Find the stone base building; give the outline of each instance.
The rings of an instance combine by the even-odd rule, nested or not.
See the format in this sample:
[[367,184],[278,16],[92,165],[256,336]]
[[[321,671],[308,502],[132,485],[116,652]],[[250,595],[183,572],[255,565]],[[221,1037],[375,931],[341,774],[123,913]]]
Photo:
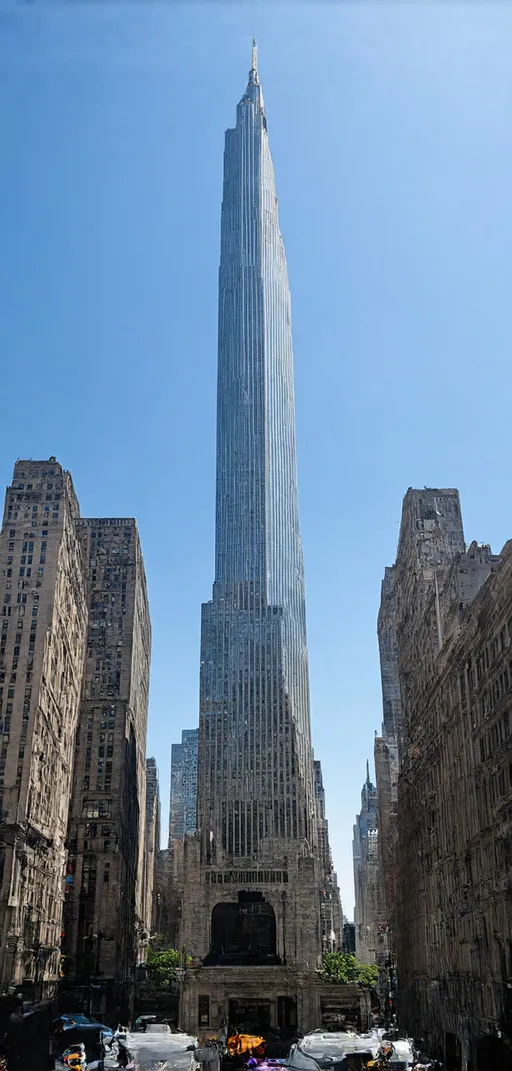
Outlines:
[[288,966],[274,966],[266,968],[258,968],[249,973],[245,967],[217,968],[192,968],[187,970],[182,985],[180,1016],[181,1025],[187,1032],[200,1037],[218,1030],[226,1021],[231,1029],[242,1028],[255,1033],[272,1031],[290,1039],[298,1030],[305,1033],[319,1027],[346,1028],[350,1025],[360,1030],[368,1029],[371,1022],[371,1005],[369,993],[355,985],[328,985],[320,981],[316,972]]
[[[186,1022],[190,1024],[192,1013],[201,1023],[196,996],[214,1008],[222,980],[242,1004],[245,1000],[250,1006],[256,986],[261,1004],[261,1030],[266,1020],[268,1008],[273,1006],[278,997],[286,998],[286,1017],[294,1016],[304,1030],[304,1020],[299,1017],[299,990],[302,1002],[308,1000],[304,978],[311,989],[317,977],[316,971],[320,964],[320,947],[319,863],[317,859],[307,854],[298,857],[292,854],[290,844],[271,840],[262,854],[267,862],[255,862],[249,871],[250,861],[232,860],[217,851],[216,864],[206,865],[201,859],[201,837],[199,833],[185,840],[183,862],[186,906],[181,919],[179,943],[192,957],[193,963],[204,965],[192,976],[187,973],[186,989],[190,992]],[[294,992],[289,992],[284,984],[285,979]]]

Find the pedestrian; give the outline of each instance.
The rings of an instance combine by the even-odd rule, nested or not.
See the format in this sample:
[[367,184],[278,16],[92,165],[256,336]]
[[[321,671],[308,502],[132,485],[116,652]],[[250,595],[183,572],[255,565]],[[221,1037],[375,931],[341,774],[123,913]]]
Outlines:
[[207,1038],[200,1048],[194,1048],[194,1055],[196,1060],[201,1066],[202,1071],[220,1071],[221,1064],[219,1047],[216,1042],[212,1039]]

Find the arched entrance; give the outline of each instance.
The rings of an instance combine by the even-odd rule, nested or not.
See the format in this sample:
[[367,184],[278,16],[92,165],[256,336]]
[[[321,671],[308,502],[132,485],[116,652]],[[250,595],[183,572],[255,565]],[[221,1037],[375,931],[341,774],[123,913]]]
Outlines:
[[204,961],[205,966],[220,965],[266,966],[280,964],[280,959],[277,954],[276,921],[273,906],[266,902],[261,893],[248,891],[238,893],[238,902],[226,902],[215,905],[212,912],[210,952]]

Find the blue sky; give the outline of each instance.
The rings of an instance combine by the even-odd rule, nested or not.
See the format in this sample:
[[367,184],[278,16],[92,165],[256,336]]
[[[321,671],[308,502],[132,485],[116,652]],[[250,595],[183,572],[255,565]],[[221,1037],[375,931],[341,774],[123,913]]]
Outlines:
[[210,597],[213,576],[216,299],[223,140],[246,82],[252,34],[256,34],[292,289],[301,519],[305,547],[314,747],[323,764],[332,842],[346,913],[352,915],[351,834],[366,762],[382,717],[375,627],[383,568],[394,560],[402,497],[408,486],[459,486],[468,537],[489,541],[498,549],[511,534],[510,445],[512,218],[509,205],[512,152],[512,7],[504,3],[248,3],[104,2],[51,4],[35,1],[0,6],[0,348],[3,378],[0,479],[8,483],[16,456],[57,457],[72,472],[84,515],[137,516],[148,575],[154,638],[148,750],[159,760],[164,816],[168,808],[169,744],[197,722],[200,603]]

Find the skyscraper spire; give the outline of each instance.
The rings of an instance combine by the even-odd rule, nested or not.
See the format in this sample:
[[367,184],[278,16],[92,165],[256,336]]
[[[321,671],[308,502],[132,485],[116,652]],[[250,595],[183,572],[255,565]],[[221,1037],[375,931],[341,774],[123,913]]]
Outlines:
[[370,784],[369,762],[369,761],[370,760],[367,760],[366,765],[366,780],[367,784]]
[[259,85],[258,67],[257,50],[257,43],[255,38],[253,38],[252,43],[252,59],[251,68],[249,74],[249,85]]

